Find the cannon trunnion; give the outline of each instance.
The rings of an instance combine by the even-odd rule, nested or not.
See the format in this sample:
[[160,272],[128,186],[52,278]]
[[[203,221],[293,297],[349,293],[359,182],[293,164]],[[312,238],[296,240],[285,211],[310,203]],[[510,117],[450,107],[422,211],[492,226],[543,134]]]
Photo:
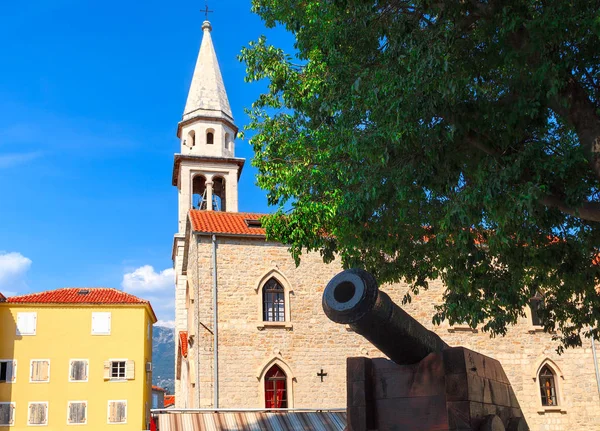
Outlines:
[[392,301],[387,294],[378,290],[375,278],[368,272],[356,268],[339,273],[328,283],[323,296],[323,307],[326,314],[334,322],[346,324],[369,341],[391,359],[354,357],[347,360],[347,411],[349,431],[377,430],[382,431],[459,431],[527,431],[528,427],[506,374],[498,361],[462,347],[450,347],[436,334],[428,330]]

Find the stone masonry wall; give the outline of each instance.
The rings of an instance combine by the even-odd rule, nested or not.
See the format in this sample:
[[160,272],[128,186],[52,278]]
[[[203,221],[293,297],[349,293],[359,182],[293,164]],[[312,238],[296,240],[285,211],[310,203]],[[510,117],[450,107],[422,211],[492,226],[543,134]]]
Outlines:
[[[264,408],[263,382],[261,376],[268,364],[279,363],[292,378],[290,407],[323,408],[346,407],[345,362],[348,356],[382,356],[367,341],[344,326],[331,323],[322,312],[321,295],[328,281],[341,270],[338,264],[325,265],[318,254],[304,255],[300,267],[296,267],[285,246],[260,239],[230,238],[219,237],[217,256],[218,281],[219,361],[219,408]],[[575,350],[569,349],[561,357],[556,354],[556,344],[549,335],[535,330],[525,317],[504,337],[491,339],[488,334],[464,328],[434,327],[431,322],[434,305],[441,300],[444,286],[436,279],[404,309],[425,326],[435,331],[450,345],[467,347],[499,360],[505,369],[532,430],[600,430],[600,406],[590,345]],[[210,237],[189,238],[194,244],[188,257],[188,282],[197,289],[198,313],[194,320],[198,328],[197,341],[191,349],[198,350],[199,361],[196,368],[200,374],[199,407],[213,407],[213,370],[212,249]],[[261,300],[260,281],[270,271],[285,286],[289,287],[290,317],[287,327],[263,327],[260,315]],[[559,407],[552,410],[542,408],[536,374],[544,360],[551,360],[550,364],[558,375]],[[382,287],[398,305],[407,289],[406,285],[400,284]],[[321,369],[327,374],[322,383],[317,374]]]

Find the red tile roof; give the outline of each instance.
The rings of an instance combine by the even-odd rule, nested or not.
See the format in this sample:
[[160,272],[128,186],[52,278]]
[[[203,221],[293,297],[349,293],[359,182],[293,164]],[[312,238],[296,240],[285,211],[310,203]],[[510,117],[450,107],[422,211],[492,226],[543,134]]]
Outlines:
[[152,385],[152,390],[155,391],[167,392],[167,390],[158,386],[154,385]]
[[187,338],[188,332],[186,331],[180,331],[179,333],[180,341],[180,345],[181,353],[184,358],[186,358],[188,354],[188,336]]
[[248,225],[248,221],[254,221],[254,225],[262,217],[267,216],[267,214],[249,213],[241,213],[214,211],[197,210],[190,210],[189,217],[192,225],[193,231],[202,233],[236,235],[241,235],[265,237],[265,229],[261,227],[252,227]]
[[5,301],[9,303],[30,304],[82,304],[91,305],[95,304],[99,305],[118,304],[141,304],[148,305],[155,319],[156,317],[149,301],[137,297],[114,288],[62,288],[60,289],[9,297]]
[[164,405],[165,409],[167,407],[174,406],[175,402],[175,395],[165,395],[164,401]]

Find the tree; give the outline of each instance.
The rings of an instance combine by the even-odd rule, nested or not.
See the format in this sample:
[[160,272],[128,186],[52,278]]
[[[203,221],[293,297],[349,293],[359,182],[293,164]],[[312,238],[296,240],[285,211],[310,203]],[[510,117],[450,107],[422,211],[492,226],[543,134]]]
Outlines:
[[280,209],[264,222],[269,236],[287,244],[297,261],[304,251],[319,250],[327,262],[338,256],[345,267],[360,266],[375,273],[380,282],[408,281],[412,295],[427,287],[427,281],[441,276],[448,288],[433,320],[479,324],[493,335],[506,333],[507,325],[514,324],[535,292],[543,294],[545,306],[541,312],[546,330],[557,330],[563,346],[582,345],[582,336],[599,335],[600,222],[600,19],[598,2],[553,0],[378,1],[338,0],[253,0],[253,8],[269,26],[282,25],[296,37],[293,56],[259,38],[242,51],[249,81],[268,79],[268,90],[248,109],[259,185],[268,191],[269,202]]

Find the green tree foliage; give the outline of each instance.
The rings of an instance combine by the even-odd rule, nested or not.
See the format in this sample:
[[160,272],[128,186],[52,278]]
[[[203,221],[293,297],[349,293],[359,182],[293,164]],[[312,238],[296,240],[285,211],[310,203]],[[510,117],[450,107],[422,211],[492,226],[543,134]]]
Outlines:
[[280,25],[294,34],[296,43],[293,55],[268,44],[264,36],[242,51],[249,81],[268,80],[268,89],[249,110],[259,185],[268,191],[269,202],[280,210],[265,222],[270,237],[288,244],[297,261],[305,251],[319,250],[327,262],[338,256],[345,267],[360,266],[375,273],[380,282],[407,281],[412,288],[405,300],[427,287],[427,280],[441,277],[448,288],[433,320],[478,324],[493,335],[506,333],[507,325],[515,323],[536,291],[542,292],[546,302],[542,313],[546,330],[557,330],[563,346],[580,345],[600,321],[600,266],[595,264],[600,244],[600,48],[600,21],[598,1],[532,0],[469,0],[461,1],[253,0],[253,8],[270,27]]

